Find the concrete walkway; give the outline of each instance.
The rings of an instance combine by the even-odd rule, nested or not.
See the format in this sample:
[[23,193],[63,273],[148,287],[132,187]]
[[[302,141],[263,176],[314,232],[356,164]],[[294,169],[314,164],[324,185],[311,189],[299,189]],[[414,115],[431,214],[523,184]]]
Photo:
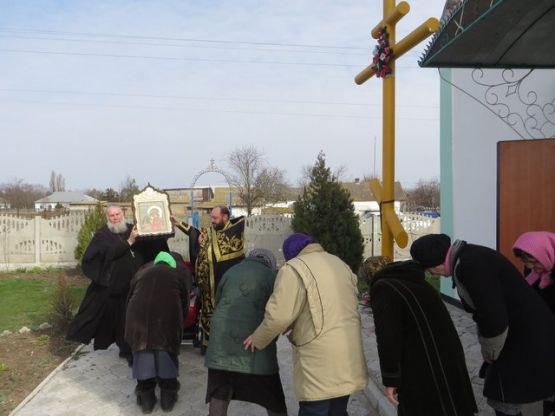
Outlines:
[[[131,371],[125,360],[118,358],[116,346],[104,351],[92,351],[92,346],[84,346],[75,355],[60,366],[10,414],[20,416],[132,416],[140,415],[141,411],[135,402],[134,387],[136,383],[131,377]],[[204,403],[207,374],[199,350],[183,344],[180,356],[180,376],[181,388],[178,402],[172,412],[164,413],[157,404],[152,415],[207,416],[209,407]],[[282,379],[289,415],[295,415],[298,411],[298,405],[294,397],[292,380],[291,349],[286,339],[282,337],[277,345]],[[242,402],[232,401],[228,411],[229,416],[267,416],[266,410],[257,405]],[[349,405],[349,415],[354,416],[375,416],[363,391],[352,396]]]
[[[115,346],[105,351],[92,351],[91,346],[83,346],[69,359],[61,365],[10,414],[14,416],[93,416],[136,415],[141,413],[135,402],[134,390],[135,382],[131,377],[131,372],[125,360],[118,358]],[[369,386],[365,391],[357,393],[351,397],[348,410],[350,416],[396,416],[396,410],[383,396],[371,309],[362,307],[361,311],[364,348],[370,374]],[[157,404],[153,415],[207,416],[208,408],[204,402],[207,373],[198,350],[183,344],[180,357],[180,379],[182,386],[178,403],[171,413],[164,413]],[[465,351],[468,369],[482,416],[493,414],[482,396],[482,380],[477,376],[481,361],[480,352],[475,333],[475,326],[468,314],[452,306],[447,305],[457,328]],[[278,343],[278,356],[280,364],[280,372],[284,388],[289,415],[297,415],[298,405],[293,394],[291,352],[287,339],[281,337]],[[232,401],[229,410],[229,416],[266,416],[265,410],[256,405]],[[537,405],[526,409],[525,416],[541,416],[541,407]]]

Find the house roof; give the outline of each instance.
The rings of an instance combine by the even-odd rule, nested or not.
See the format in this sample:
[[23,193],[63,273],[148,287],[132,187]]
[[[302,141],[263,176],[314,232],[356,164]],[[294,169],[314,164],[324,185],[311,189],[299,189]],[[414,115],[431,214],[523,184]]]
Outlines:
[[55,192],[47,196],[42,198],[35,201],[35,203],[80,203],[91,204],[99,202],[94,198],[79,192],[67,191],[69,192]]
[[[359,182],[341,182],[341,186],[347,189],[350,192],[352,200],[356,202],[363,201],[377,201],[373,193],[370,188],[369,181],[361,181]],[[396,181],[395,183],[394,196],[395,201],[406,201],[406,194],[400,183]],[[298,195],[302,194],[302,188],[291,188],[292,198],[290,199],[296,199]]]
[[[349,190],[354,201],[377,201],[370,187],[369,181],[363,181],[361,182],[347,182],[340,184],[344,187]],[[394,199],[397,201],[406,201],[406,194],[400,183],[401,182],[396,181],[394,185]]]
[[442,25],[433,37],[424,55],[418,63],[424,67],[540,68],[555,68],[555,6],[552,0],[535,0],[531,1],[513,0],[462,0],[457,7],[444,18]]
[[[232,206],[237,207],[245,206],[239,195],[237,188],[230,188],[226,186],[218,186],[212,187],[213,193],[212,198],[208,201],[196,201],[194,205],[197,208],[209,209],[217,205],[229,205],[229,193],[231,190],[232,196]],[[376,201],[371,189],[368,181],[360,182],[342,182],[341,185],[349,191],[354,201]],[[168,189],[166,190],[170,195],[170,200],[174,203],[180,202],[181,203],[190,204],[190,196],[189,192],[182,193],[179,199],[174,194],[175,189]],[[286,193],[286,200],[290,201],[295,200],[302,192],[303,188],[297,187],[288,187]],[[395,201],[406,201],[406,194],[399,181],[395,183]]]

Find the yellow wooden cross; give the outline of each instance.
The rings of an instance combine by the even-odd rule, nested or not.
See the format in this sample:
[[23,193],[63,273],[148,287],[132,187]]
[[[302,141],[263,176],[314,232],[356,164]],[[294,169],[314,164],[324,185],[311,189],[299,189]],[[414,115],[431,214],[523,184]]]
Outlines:
[[[405,247],[408,242],[408,237],[394,210],[395,136],[395,60],[429,36],[439,28],[438,19],[430,18],[399,42],[395,44],[395,27],[397,22],[409,12],[410,8],[409,4],[403,0],[395,7],[395,0],[383,0],[384,19],[376,25],[370,34],[376,39],[380,36],[380,32],[385,28],[389,36],[389,42],[392,54],[389,64],[392,71],[390,75],[386,76],[383,81],[383,141],[382,172],[383,189],[378,180],[374,179],[370,183],[371,188],[377,200],[380,204],[382,239],[382,255],[394,259],[393,245],[394,239],[401,248]],[[372,63],[355,77],[355,82],[360,86],[378,72]]]

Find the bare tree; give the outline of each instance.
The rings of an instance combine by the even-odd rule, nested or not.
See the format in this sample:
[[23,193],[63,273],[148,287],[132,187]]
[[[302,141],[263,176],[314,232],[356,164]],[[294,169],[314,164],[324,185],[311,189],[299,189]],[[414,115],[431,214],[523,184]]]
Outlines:
[[61,192],[65,191],[65,179],[62,174],[56,174],[56,172],[55,171],[51,171],[49,184],[49,188],[52,193],[60,191]]
[[254,207],[260,206],[267,202],[274,202],[281,199],[285,193],[287,185],[284,179],[284,173],[280,169],[266,166],[262,152],[253,146],[235,149],[228,157],[228,163],[232,172],[231,180],[234,187],[237,188],[240,198],[246,206],[247,211],[247,215],[251,215]]
[[429,180],[420,179],[417,183],[415,187],[407,191],[407,207],[410,211],[433,210],[438,210],[440,203],[440,184],[438,178],[434,178]]
[[98,200],[101,200],[102,198],[103,191],[95,188],[89,188],[91,189],[86,189],[81,192],[84,194],[90,196]]
[[130,202],[133,200],[133,196],[139,193],[140,190],[134,178],[132,178],[128,175],[122,183],[121,183],[119,192],[120,200],[124,202]]
[[[309,165],[304,165],[301,169],[301,176],[298,182],[299,188],[303,188],[308,185],[311,179],[312,172],[313,166]],[[332,175],[335,181],[341,182],[344,176],[346,175],[347,169],[345,165],[341,165],[333,171]]]
[[310,179],[313,166],[309,165],[303,165],[301,169],[301,175],[297,183],[300,188],[304,188],[305,187],[310,183]]
[[274,167],[268,167],[262,169],[262,170],[256,179],[256,188],[260,190],[261,198],[264,203],[274,203],[284,200],[288,190],[288,186],[284,176],[284,172],[278,168]]
[[347,173],[347,167],[344,165],[340,165],[340,166],[336,168],[333,172],[333,175],[336,181],[337,180],[338,182],[342,182],[344,177]]
[[11,182],[0,184],[0,195],[9,202],[13,209],[33,208],[35,201],[47,195],[47,190],[43,185],[29,184],[24,182],[23,179],[15,178],[10,181]]

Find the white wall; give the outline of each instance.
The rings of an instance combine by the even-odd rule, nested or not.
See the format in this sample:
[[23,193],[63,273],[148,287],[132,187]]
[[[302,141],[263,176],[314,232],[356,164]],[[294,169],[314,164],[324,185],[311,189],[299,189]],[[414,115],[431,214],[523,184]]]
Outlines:
[[[483,74],[470,69],[453,69],[451,82],[465,93],[452,86],[452,155],[453,237],[494,248],[496,244],[497,176],[497,141],[552,137],[555,133],[555,119],[542,111],[552,105],[555,95],[555,71],[551,70],[535,71],[519,82],[527,70],[504,71],[498,70],[484,70]],[[529,114],[534,114],[543,130],[534,129],[534,120]],[[506,120],[514,124],[514,129],[493,113],[507,116]],[[534,99],[539,106],[532,105]],[[496,87],[488,87],[495,84],[500,84]]]

